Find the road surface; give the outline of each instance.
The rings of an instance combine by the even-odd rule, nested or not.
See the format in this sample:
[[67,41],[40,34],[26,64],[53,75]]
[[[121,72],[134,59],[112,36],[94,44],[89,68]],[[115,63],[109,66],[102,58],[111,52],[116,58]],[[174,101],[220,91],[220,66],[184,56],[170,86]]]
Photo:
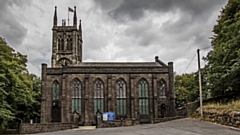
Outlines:
[[133,126],[125,127],[107,128],[103,128],[88,130],[69,130],[53,132],[34,134],[35,135],[240,135],[240,130],[235,129],[228,127],[204,121],[200,121],[194,120],[187,118],[183,119],[180,119],[161,123],[153,124],[145,124]]

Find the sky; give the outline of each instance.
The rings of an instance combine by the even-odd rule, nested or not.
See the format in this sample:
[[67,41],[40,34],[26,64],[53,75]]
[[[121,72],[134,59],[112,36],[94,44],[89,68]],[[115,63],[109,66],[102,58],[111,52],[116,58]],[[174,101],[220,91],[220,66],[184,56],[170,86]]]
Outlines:
[[[174,71],[179,74],[196,72],[198,67],[196,54],[197,49],[201,49],[200,53],[200,57],[206,56],[211,49],[211,38],[213,35],[212,31],[218,17],[222,8],[227,4],[227,0],[76,0],[20,0],[0,0],[0,36],[4,38],[10,46],[23,55],[27,55],[28,59],[27,65],[29,72],[40,76],[41,72],[41,63],[46,63],[50,67],[52,51],[52,34],[54,7],[57,6],[58,24],[61,24],[61,19],[68,19],[68,7],[74,8],[76,5],[77,15],[77,19],[82,21],[83,41],[83,62],[155,62],[155,56],[159,56],[159,59],[165,63],[174,62]],[[70,25],[72,26],[73,14],[69,12]],[[201,68],[206,64],[202,59],[201,61]]]

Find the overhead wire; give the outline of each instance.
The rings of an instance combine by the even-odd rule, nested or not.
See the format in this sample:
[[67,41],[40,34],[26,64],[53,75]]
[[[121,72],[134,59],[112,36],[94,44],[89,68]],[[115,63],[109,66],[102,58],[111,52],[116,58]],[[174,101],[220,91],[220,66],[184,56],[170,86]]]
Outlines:
[[[196,56],[197,53],[195,53],[190,62],[186,68],[183,73],[185,73],[189,67]],[[211,48],[212,47],[205,47],[198,50],[203,50]]]
[[210,48],[212,47],[210,47],[205,47],[198,50],[202,50]]
[[191,64],[193,60],[196,56],[196,53],[195,53],[190,62],[183,73],[185,73]]

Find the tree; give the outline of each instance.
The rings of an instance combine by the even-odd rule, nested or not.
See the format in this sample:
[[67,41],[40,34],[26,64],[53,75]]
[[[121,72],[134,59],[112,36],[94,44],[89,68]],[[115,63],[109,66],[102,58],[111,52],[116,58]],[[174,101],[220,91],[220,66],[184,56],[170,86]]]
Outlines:
[[174,83],[175,88],[176,100],[176,106],[179,107],[184,107],[186,103],[191,102],[197,100],[199,96],[198,91],[198,83],[196,77],[197,76],[193,73],[189,74],[177,75],[176,74]]
[[[186,104],[194,101],[199,100],[199,76],[197,72],[195,73],[185,74],[179,75],[175,75],[174,86],[176,88],[174,88],[176,96],[176,106],[179,107],[185,107]],[[209,90],[207,83],[207,78],[205,73],[205,69],[201,69],[203,74],[202,77],[202,94],[204,99],[210,98],[208,96],[208,88]]]
[[214,34],[212,38],[212,42],[211,43],[213,50],[209,52],[206,58],[204,58],[208,63],[205,69],[207,70],[208,74],[209,83],[211,87],[211,93],[213,97],[228,95],[239,95],[238,89],[240,85],[240,66],[235,64],[240,60],[240,18],[240,0],[229,0],[227,5],[225,7],[221,12],[221,14],[218,19],[216,24],[213,29]]
[[19,118],[29,118],[33,115],[37,115],[39,109],[40,99],[39,100],[40,94],[40,80],[37,76],[28,73],[26,66],[27,61],[27,57],[18,52],[15,52],[14,48],[9,47],[4,39],[0,37],[0,129],[11,126],[16,126],[14,119]]

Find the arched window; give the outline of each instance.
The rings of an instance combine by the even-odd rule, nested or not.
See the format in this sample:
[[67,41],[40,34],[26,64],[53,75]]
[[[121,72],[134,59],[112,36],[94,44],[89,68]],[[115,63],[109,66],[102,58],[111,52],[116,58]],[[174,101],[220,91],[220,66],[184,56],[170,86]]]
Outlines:
[[58,41],[58,50],[61,50],[61,38],[59,38]]
[[145,79],[141,79],[138,84],[139,100],[139,113],[142,114],[149,114],[148,99],[148,84],[146,80]]
[[59,51],[64,50],[64,41],[61,37],[61,35],[58,40],[58,50],[61,50]]
[[70,35],[69,35],[67,39],[67,50],[70,51],[72,50],[72,39]]
[[59,100],[60,96],[60,86],[58,82],[56,81],[54,81],[53,85],[53,89],[52,93],[53,93],[52,95],[52,99],[55,100]]
[[61,39],[61,50],[64,50],[64,39]]
[[94,85],[94,112],[95,114],[98,110],[99,109],[102,113],[104,110],[104,97],[103,93],[104,95],[104,90],[103,83],[100,79],[96,79],[98,80],[95,80]]
[[116,84],[116,88],[117,100],[117,114],[126,114],[126,85],[123,79],[119,79]]
[[81,114],[81,92],[82,94],[81,88],[81,84],[79,80],[78,79],[74,79],[72,82],[71,87],[72,85],[72,112],[76,111],[75,110],[80,114]]
[[163,79],[161,79],[158,84],[158,86],[159,96],[162,97],[166,96],[166,89],[167,89],[166,85],[166,81]]

